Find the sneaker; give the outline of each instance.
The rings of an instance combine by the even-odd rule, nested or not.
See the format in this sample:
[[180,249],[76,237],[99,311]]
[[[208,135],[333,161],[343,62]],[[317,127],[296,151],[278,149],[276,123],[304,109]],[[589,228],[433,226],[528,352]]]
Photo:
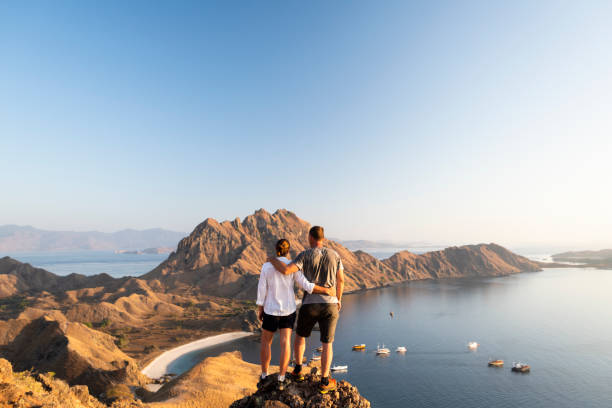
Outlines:
[[331,391],[335,391],[337,388],[337,383],[336,379],[330,378],[329,379],[328,385],[324,385],[323,382],[319,383],[319,391],[321,394],[325,394]]
[[296,372],[296,371],[295,367],[294,369],[289,375],[291,379],[297,382],[301,382],[305,380],[302,370],[300,372]]

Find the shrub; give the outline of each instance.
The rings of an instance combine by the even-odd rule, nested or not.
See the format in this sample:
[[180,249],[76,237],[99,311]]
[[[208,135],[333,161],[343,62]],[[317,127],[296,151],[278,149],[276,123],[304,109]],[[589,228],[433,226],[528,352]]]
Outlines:
[[121,334],[115,342],[116,345],[120,348],[122,348],[128,345],[129,344],[129,340],[125,334]]
[[157,350],[158,349],[156,345],[148,345],[144,347],[144,351],[145,353],[149,353]]
[[118,384],[116,385],[112,385],[108,388],[105,393],[106,394],[106,398],[110,400],[114,400],[122,398],[132,398],[132,394],[129,388],[126,384]]

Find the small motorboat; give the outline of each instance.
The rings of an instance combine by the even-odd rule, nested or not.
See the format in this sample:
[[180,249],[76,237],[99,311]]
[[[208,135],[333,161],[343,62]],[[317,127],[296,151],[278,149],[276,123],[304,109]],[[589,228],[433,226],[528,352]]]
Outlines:
[[344,366],[336,365],[335,365],[330,368],[331,371],[348,371],[348,365],[342,365]]
[[401,353],[403,353],[407,351],[406,347],[402,346],[398,346],[400,347],[397,347],[396,352]]
[[324,347],[320,346],[316,348],[317,353],[318,352],[322,352],[323,348]]
[[477,342],[473,341],[469,342],[468,343],[468,349],[472,350],[476,350],[478,348],[479,344]]
[[488,366],[497,367],[503,367],[504,363],[504,360],[492,360],[488,362]]
[[512,371],[515,372],[525,373],[530,372],[530,366],[526,364],[520,362],[516,363],[513,362]]
[[352,346],[352,350],[356,351],[360,351],[365,350],[366,346],[365,344],[357,344]]
[[314,355],[312,356],[311,361],[319,361],[321,360],[321,356],[319,355],[312,354]]
[[388,348],[387,349],[383,343],[383,345],[381,348],[379,344],[378,346],[377,344],[377,348],[376,353],[378,355],[387,355],[391,352],[390,351]]

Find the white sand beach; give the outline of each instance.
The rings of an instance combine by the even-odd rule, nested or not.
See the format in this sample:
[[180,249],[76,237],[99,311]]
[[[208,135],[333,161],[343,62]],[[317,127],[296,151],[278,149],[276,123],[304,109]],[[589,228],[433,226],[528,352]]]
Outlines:
[[161,354],[149,363],[142,371],[142,373],[150,378],[158,378],[168,373],[167,370],[170,365],[184,355],[193,351],[199,350],[242,338],[253,335],[251,332],[232,332],[208,337],[191,342],[169,350]]

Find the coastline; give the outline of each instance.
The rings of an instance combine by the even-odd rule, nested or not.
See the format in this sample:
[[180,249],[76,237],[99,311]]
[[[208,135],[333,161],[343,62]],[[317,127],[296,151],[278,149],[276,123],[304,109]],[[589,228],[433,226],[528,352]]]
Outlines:
[[140,372],[153,380],[161,377],[167,373],[167,369],[169,365],[186,354],[193,351],[203,349],[225,343],[235,340],[253,335],[255,333],[249,332],[239,331],[210,336],[173,348],[162,353],[146,365]]

